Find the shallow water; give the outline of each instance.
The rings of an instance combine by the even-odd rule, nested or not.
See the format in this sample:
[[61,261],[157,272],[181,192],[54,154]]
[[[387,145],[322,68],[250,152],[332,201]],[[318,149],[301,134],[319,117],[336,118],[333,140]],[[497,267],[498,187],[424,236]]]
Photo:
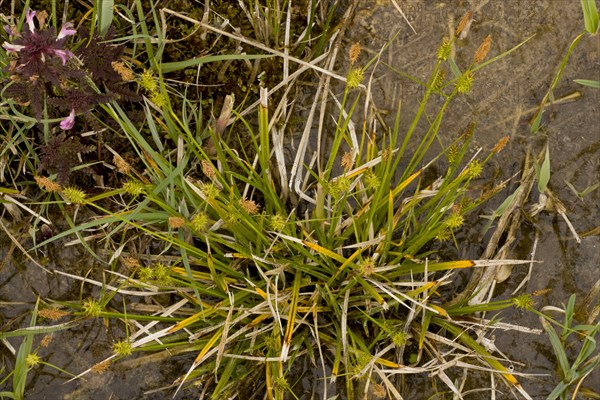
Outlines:
[[[493,42],[488,58],[498,55],[533,35],[532,39],[516,52],[476,73],[472,93],[456,103],[446,115],[441,131],[454,139],[472,120],[478,124],[472,145],[488,151],[502,136],[509,135],[511,139],[507,148],[492,159],[496,183],[513,175],[522,167],[525,150],[529,145],[538,153],[547,137],[550,148],[551,170],[550,188],[566,206],[569,218],[578,233],[591,230],[600,224],[600,190],[595,190],[580,200],[564,182],[568,181],[580,191],[600,180],[600,91],[576,84],[573,79],[600,79],[600,37],[586,35],[573,52],[563,76],[554,93],[556,100],[574,93],[580,94],[575,100],[549,106],[543,119],[543,126],[537,136],[531,136],[529,122],[535,109],[545,94],[570,43],[584,28],[579,2],[561,1],[521,2],[431,2],[423,1],[397,2],[414,30],[391,2],[373,1],[359,5],[354,22],[348,27],[346,45],[359,41],[372,56],[392,37],[398,33],[398,39],[382,54],[381,63],[374,75],[373,92],[377,104],[393,113],[400,100],[405,127],[410,122],[418,104],[418,87],[386,67],[384,63],[425,81],[435,61],[435,54],[440,41],[471,6],[474,13],[474,20],[467,38],[459,43],[456,50],[458,67],[467,65],[484,37],[491,33]],[[600,278],[600,238],[596,235],[583,238],[580,244],[575,241],[564,220],[555,213],[543,212],[534,224],[522,223],[512,254],[516,258],[530,258],[536,226],[540,233],[535,259],[542,262],[534,266],[530,280],[519,293],[531,293],[539,290],[552,289],[546,295],[536,298],[536,309],[546,305],[562,306],[574,292],[581,300]],[[555,374],[556,363],[547,337],[518,332],[501,333],[497,331],[495,344],[512,360],[523,363],[522,372],[549,375],[521,379],[526,390],[537,399],[544,399],[558,381]],[[498,286],[495,293],[498,298],[509,297],[527,274],[527,266],[515,267],[511,278]],[[513,311],[501,312],[502,321],[540,329],[541,325],[536,316]],[[480,243],[461,243],[461,257],[478,257],[481,253]],[[483,208],[489,214],[516,186],[516,181]],[[600,372],[596,371],[586,382],[591,387],[600,380]],[[535,192],[531,199],[538,201]]]

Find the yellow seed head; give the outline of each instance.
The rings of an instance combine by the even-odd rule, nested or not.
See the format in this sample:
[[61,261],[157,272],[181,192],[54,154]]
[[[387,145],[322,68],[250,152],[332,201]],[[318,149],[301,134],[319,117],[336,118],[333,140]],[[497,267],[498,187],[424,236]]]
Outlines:
[[168,101],[168,96],[165,94],[161,92],[157,91],[158,92],[153,92],[150,97],[150,101],[155,104],[159,108],[164,106],[167,105]]
[[285,228],[286,224],[286,219],[283,215],[279,214],[275,214],[270,217],[269,224],[270,229],[274,231],[281,231]]
[[408,341],[409,339],[409,335],[405,332],[401,331],[396,333],[392,336],[392,341],[397,347],[401,347],[405,345]]
[[435,238],[437,241],[442,242],[449,240],[452,236],[451,231],[448,229],[444,229],[439,231]]
[[132,196],[138,196],[144,193],[144,187],[142,183],[138,181],[130,180],[123,182],[122,188],[124,192]]
[[349,190],[351,183],[350,179],[344,176],[340,176],[339,178],[329,183],[329,192],[332,197],[336,199],[340,198]]
[[369,170],[368,170],[364,173],[363,177],[363,181],[366,187],[372,190],[376,190],[380,186],[381,182],[379,178],[373,171]]
[[458,93],[465,94],[469,92],[470,92],[473,83],[474,77],[473,79],[473,74],[470,72],[466,72],[457,80],[456,85],[456,89]]
[[488,35],[483,41],[477,50],[474,57],[474,61],[475,63],[479,63],[485,59],[488,54],[491,47],[492,39],[491,35]]
[[449,57],[451,53],[452,46],[451,45],[451,40],[447,37],[442,38],[442,42],[438,48],[437,53],[437,58],[442,61],[446,61]]
[[482,173],[483,169],[483,168],[479,160],[473,160],[468,164],[467,168],[467,172],[469,179],[473,179],[477,177]]
[[89,299],[84,302],[83,307],[83,311],[86,316],[94,317],[98,317],[102,311],[102,307],[100,303],[92,299]]
[[146,266],[139,269],[138,268],[137,275],[139,280],[143,282],[149,282],[155,279],[155,271],[153,267],[149,266]]
[[158,84],[151,71],[147,70],[145,70],[141,75],[139,81],[140,86],[150,93],[156,93],[158,90]]
[[114,353],[119,356],[127,356],[132,354],[133,349],[132,345],[129,341],[125,340],[121,340],[123,341],[118,341],[114,343],[112,348]]
[[348,89],[354,89],[358,87],[362,82],[364,78],[364,70],[361,68],[351,68],[347,76],[347,85]]
[[35,353],[31,353],[27,355],[25,359],[26,364],[29,368],[33,368],[37,366],[41,361],[40,357],[36,354]]
[[220,191],[218,187],[212,183],[201,183],[200,185],[200,189],[204,195],[207,199],[208,200],[212,200],[216,198]]
[[440,90],[442,87],[444,83],[446,74],[445,70],[441,69],[439,69],[432,83],[432,89],[435,90]]
[[53,181],[46,177],[40,176],[35,176],[34,178],[38,186],[44,190],[48,191],[49,192],[58,192],[62,189],[61,185]]
[[459,154],[459,150],[457,146],[455,145],[451,145],[448,149],[447,153],[448,161],[451,166],[456,165],[456,164],[458,160],[457,158]]
[[74,204],[85,204],[86,202],[85,197],[86,199],[86,194],[82,190],[75,187],[68,187],[63,189],[63,194],[67,201]]
[[460,228],[464,223],[464,219],[463,217],[460,213],[456,212],[452,212],[448,217],[444,223],[445,227],[446,227],[451,230],[454,230]]
[[373,259],[372,258],[368,258],[366,259],[361,261],[359,265],[360,271],[360,273],[364,276],[369,276],[373,274],[375,270],[375,263]]
[[170,267],[166,265],[161,263],[157,263],[154,267],[154,276],[157,283],[162,285],[169,286],[172,282],[171,272]]
[[206,214],[202,212],[197,212],[192,218],[192,219],[189,224],[191,229],[197,232],[204,232],[209,222],[209,218]]
[[527,294],[523,294],[512,299],[512,302],[515,307],[519,309],[530,309],[533,305],[534,303],[532,298]]

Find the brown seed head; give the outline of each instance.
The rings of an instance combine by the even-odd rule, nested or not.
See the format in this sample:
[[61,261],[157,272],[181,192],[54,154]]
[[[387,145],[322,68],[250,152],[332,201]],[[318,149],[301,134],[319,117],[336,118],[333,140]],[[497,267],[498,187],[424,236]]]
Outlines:
[[506,137],[501,138],[495,145],[492,150],[492,153],[497,153],[501,151],[506,145],[509,141],[509,136],[504,136]]
[[455,36],[457,36],[460,40],[465,39],[470,29],[473,20],[472,15],[473,14],[471,10],[469,10],[464,14],[459,23],[456,29]]
[[341,164],[345,171],[348,171],[352,168],[353,164],[353,155],[351,151],[347,151],[343,156],[341,162]]
[[201,164],[201,168],[204,175],[208,177],[209,179],[213,179],[216,173],[213,165],[210,161],[206,160],[202,160]]
[[123,257],[122,256],[121,261],[124,266],[129,269],[135,269],[141,267],[141,263],[140,262],[137,258],[131,257]]
[[113,159],[113,163],[117,168],[118,171],[124,174],[128,174],[131,170],[131,168],[129,164],[119,155],[118,154],[114,154]]
[[128,67],[122,62],[112,61],[111,65],[114,71],[115,71],[119,74],[123,81],[133,81],[135,78],[133,73],[129,67]]
[[48,334],[44,336],[40,342],[40,346],[45,348],[49,346],[52,341],[52,335],[50,334]]
[[487,56],[491,47],[492,39],[491,35],[488,35],[483,41],[477,50],[474,57],[474,61],[475,63],[479,63],[484,60]]
[[172,216],[168,218],[168,224],[170,228],[176,229],[181,227],[184,226],[186,221],[182,218],[180,217]]
[[92,372],[101,373],[105,372],[110,366],[111,364],[111,360],[105,360],[91,367],[91,370]]
[[243,209],[249,214],[253,215],[258,213],[259,211],[259,206],[252,200],[244,199],[240,199],[240,204]]
[[53,181],[46,177],[40,176],[35,176],[34,178],[38,186],[43,189],[49,192],[58,192],[62,190],[62,189],[61,185]]
[[360,44],[361,43],[356,42],[350,47],[349,52],[349,60],[351,65],[354,65],[358,59],[360,55],[362,48]]
[[65,311],[55,308],[45,308],[47,309],[42,309],[38,311],[38,315],[43,318],[55,321],[67,315],[69,315],[69,312]]

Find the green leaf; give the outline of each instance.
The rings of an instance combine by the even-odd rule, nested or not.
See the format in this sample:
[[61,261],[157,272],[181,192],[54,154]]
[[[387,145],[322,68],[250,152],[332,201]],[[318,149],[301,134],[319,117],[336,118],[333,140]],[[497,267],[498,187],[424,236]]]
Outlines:
[[101,36],[105,35],[110,27],[113,18],[113,14],[114,0],[96,0],[96,4],[95,6],[97,14],[98,27],[100,32]]
[[544,329],[548,335],[555,354],[557,358],[562,374],[566,377],[570,376],[570,367],[566,353],[563,345],[558,335],[554,329],[548,321],[544,318],[540,318],[540,320]]
[[271,55],[250,55],[235,54],[231,55],[216,55],[194,58],[188,60],[176,62],[163,63],[159,66],[162,73],[167,73],[192,67],[202,64],[210,62],[214,62],[226,60],[250,60],[274,57]]
[[597,33],[599,25],[599,15],[596,7],[595,0],[581,0],[581,3],[584,17],[585,27],[587,31],[591,34]]
[[550,164],[549,147],[547,144],[546,148],[546,152],[545,157],[540,169],[538,176],[538,189],[541,194],[546,190],[550,177]]
[[456,78],[462,76],[462,71],[461,73],[460,69],[452,58],[450,58],[449,57],[448,62],[452,71]]
[[582,85],[591,87],[596,89],[600,89],[600,81],[594,80],[580,79],[576,79],[573,81]]
[[544,109],[540,109],[537,113],[532,122],[530,132],[533,134],[537,133],[537,132],[539,129],[541,121],[541,119],[545,110]]

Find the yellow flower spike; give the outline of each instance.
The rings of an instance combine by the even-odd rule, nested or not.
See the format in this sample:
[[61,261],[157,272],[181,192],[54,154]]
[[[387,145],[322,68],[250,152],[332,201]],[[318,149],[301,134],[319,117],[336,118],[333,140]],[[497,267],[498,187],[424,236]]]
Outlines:
[[444,61],[448,59],[451,53],[451,48],[452,50],[451,44],[452,44],[451,40],[447,37],[444,37],[437,51],[437,57],[440,61]]
[[41,359],[38,355],[34,353],[31,353],[27,355],[25,359],[26,364],[29,368],[33,368],[37,366],[38,366],[41,361]]
[[86,203],[86,193],[80,189],[79,189],[75,187],[68,187],[63,189],[63,194],[66,200],[71,203],[81,205]]
[[126,193],[132,196],[138,196],[144,193],[144,187],[142,183],[138,181],[132,180],[128,180],[123,183],[122,188],[125,192]]
[[113,344],[112,349],[114,353],[115,354],[119,356],[127,356],[132,354],[133,348],[131,343],[127,340],[120,340],[122,341],[118,341]]
[[348,73],[346,80],[348,89],[356,89],[362,82],[364,78],[364,70],[361,68],[352,68]]
[[466,94],[470,92],[474,80],[473,73],[472,73],[468,71],[464,73],[464,74],[460,76],[456,82],[456,91],[461,94]]

